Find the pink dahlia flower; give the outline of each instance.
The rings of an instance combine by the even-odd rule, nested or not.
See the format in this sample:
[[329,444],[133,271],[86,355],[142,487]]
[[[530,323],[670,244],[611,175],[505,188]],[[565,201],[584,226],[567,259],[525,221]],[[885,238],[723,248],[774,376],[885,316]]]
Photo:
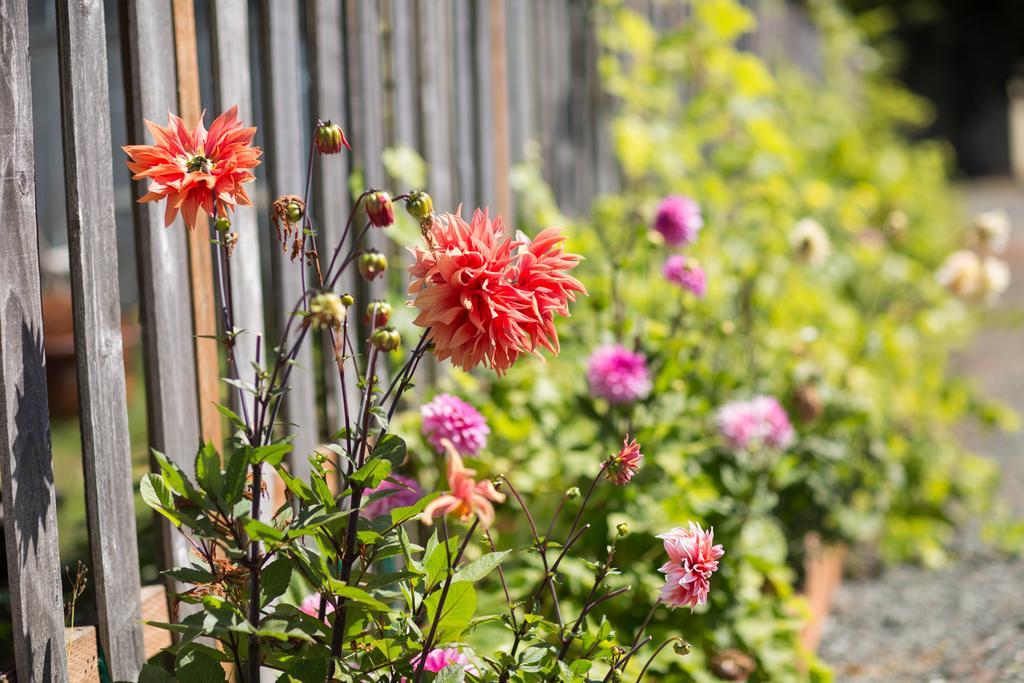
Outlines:
[[755,447],[762,444],[772,448],[784,449],[791,445],[795,435],[789,419],[784,409],[774,397],[766,396],[758,396],[748,401],[736,401],[725,405],[718,412],[718,425],[722,434],[733,448],[744,449]]
[[635,439],[631,440],[627,434],[624,440],[622,449],[616,454],[610,456],[603,465],[604,473],[607,479],[617,485],[626,485],[639,470],[643,459],[640,446]]
[[[319,615],[319,608],[321,599],[321,595],[314,591],[305,597],[299,608],[303,612],[315,618]],[[329,601],[326,605],[324,621],[328,624],[327,615],[334,613],[334,608]]]
[[[476,676],[478,672],[467,655],[457,648],[437,648],[430,651],[426,656],[423,667],[426,672],[437,673],[452,665],[461,665],[467,673]],[[416,655],[410,662],[414,671],[418,668],[421,655]]]
[[454,516],[463,522],[468,522],[474,514],[479,517],[481,527],[485,529],[491,526],[496,515],[492,503],[505,501],[505,495],[496,490],[492,482],[488,480],[478,481],[474,478],[476,471],[465,467],[460,456],[450,441],[443,441],[448,454],[447,476],[449,492],[431,501],[424,509],[420,516],[421,522],[431,525],[434,517],[442,513]]
[[447,394],[440,394],[420,409],[423,422],[423,432],[427,439],[438,452],[444,452],[443,440],[449,440],[461,456],[473,456],[485,447],[490,430],[484,418],[473,406],[454,396]]
[[257,128],[245,127],[237,117],[237,107],[233,107],[214,119],[208,132],[200,120],[191,132],[179,117],[170,114],[167,128],[146,120],[147,126],[155,141],[155,145],[129,145],[122,148],[129,157],[127,164],[135,180],[149,179],[148,193],[139,199],[140,203],[166,199],[165,225],[170,226],[180,210],[188,229],[194,229],[200,210],[209,215],[225,216],[237,205],[253,205],[243,185],[256,180],[252,172],[259,163],[260,149],[251,145]]
[[423,497],[423,490],[415,480],[399,474],[391,474],[376,487],[364,491],[363,500],[369,500],[374,494],[386,492],[391,493],[374,499],[362,506],[360,516],[366,519],[372,519],[380,515],[387,514],[395,508],[413,505]]
[[556,316],[569,316],[568,304],[587,291],[580,282],[568,274],[582,258],[563,249],[564,237],[556,227],[543,230],[531,241],[525,237],[509,238],[500,216],[491,221],[486,211],[477,210],[468,224],[460,215],[444,214],[434,220],[427,235],[428,249],[417,247],[411,251],[416,261],[410,266],[412,305],[420,311],[414,324],[430,328],[429,339],[435,344],[435,355],[441,360],[450,358],[454,364],[468,371],[481,363],[503,375],[522,353],[536,353],[543,347],[557,355],[559,343],[554,321]]
[[696,202],[687,197],[673,195],[663,199],[657,210],[654,222],[654,227],[664,238],[667,244],[674,246],[686,245],[695,241],[699,231],[703,225],[703,220],[700,207]]
[[608,400],[611,404],[626,404],[646,397],[651,392],[652,384],[644,355],[638,352],[633,352],[621,345],[608,345],[596,349],[589,358],[587,377],[592,395]]
[[666,582],[661,591],[660,600],[673,609],[686,606],[692,608],[706,604],[710,586],[710,577],[718,568],[718,561],[724,554],[723,546],[714,544],[713,528],[705,531],[696,523],[690,522],[688,528],[675,528],[668,532],[657,537],[664,541],[664,547],[669,559],[659,570],[666,575]]
[[676,254],[668,257],[663,267],[662,273],[666,280],[690,292],[699,298],[704,296],[706,289],[706,276],[704,271],[696,260]]

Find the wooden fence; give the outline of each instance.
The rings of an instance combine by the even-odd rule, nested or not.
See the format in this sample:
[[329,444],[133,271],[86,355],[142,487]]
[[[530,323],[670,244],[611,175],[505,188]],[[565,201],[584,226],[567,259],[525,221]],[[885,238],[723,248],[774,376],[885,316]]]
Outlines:
[[[611,111],[598,82],[593,0],[174,0],[122,0],[111,17],[100,0],[56,0],[60,108],[87,519],[98,617],[96,628],[65,629],[42,337],[36,208],[54,188],[35,186],[28,13],[30,0],[0,0],[0,304],[0,471],[17,674],[22,681],[98,680],[97,652],[114,680],[136,679],[142,662],[170,640],[166,633],[142,628],[142,617],[166,619],[169,607],[163,588],[140,586],[121,328],[114,186],[129,175],[119,155],[112,155],[106,23],[118,22],[129,142],[145,142],[144,119],[162,122],[171,110],[193,125],[204,106],[215,113],[237,104],[242,119],[260,127],[266,165],[260,168],[261,207],[278,194],[301,193],[312,121],[319,117],[339,121],[354,144],[351,155],[318,168],[311,211],[318,217],[327,244],[336,241],[349,209],[348,175],[358,170],[367,186],[388,184],[380,153],[389,146],[409,145],[428,161],[428,188],[438,208],[487,205],[506,215],[515,213],[508,170],[523,159],[527,141],[539,142],[545,173],[566,212],[584,212],[595,193],[615,188],[617,174],[603,125]],[[162,207],[152,203],[133,206],[149,443],[190,471],[199,439],[221,440],[223,425],[212,403],[222,399],[217,343],[202,336],[216,334],[210,246],[203,226],[190,233],[179,222],[164,230]],[[242,208],[233,222],[241,237],[231,273],[237,327],[249,330],[237,352],[241,368],[256,358],[255,334],[280,328],[287,307],[297,296],[289,279],[276,277],[286,264],[260,208]],[[326,378],[327,424],[316,424],[317,375],[312,350],[300,357],[283,421],[296,424],[294,470],[303,471],[306,457],[337,422],[342,392]],[[184,564],[190,551],[181,536],[158,523],[163,565]],[[661,23],[679,19],[679,2],[633,2]],[[135,198],[146,191],[141,183],[132,184]],[[213,102],[200,102],[203,90],[213,93]],[[269,279],[260,264],[271,261]]]

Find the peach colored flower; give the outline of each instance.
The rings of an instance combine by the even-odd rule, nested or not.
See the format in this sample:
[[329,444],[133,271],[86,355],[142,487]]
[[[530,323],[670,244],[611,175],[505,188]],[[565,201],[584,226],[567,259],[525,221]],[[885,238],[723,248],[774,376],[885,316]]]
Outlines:
[[688,528],[675,528],[657,538],[664,540],[664,547],[670,559],[658,570],[666,575],[666,582],[661,591],[660,600],[672,608],[687,606],[692,608],[706,603],[710,587],[710,577],[718,569],[718,560],[725,554],[722,545],[715,545],[713,528],[705,531],[696,523],[690,522]]
[[166,200],[165,225],[170,225],[180,210],[187,226],[193,229],[200,210],[210,215],[226,216],[235,205],[252,205],[243,185],[256,179],[252,171],[259,163],[260,149],[251,145],[257,128],[243,126],[237,118],[237,107],[233,107],[214,120],[208,132],[200,119],[193,131],[189,131],[180,117],[170,115],[167,128],[146,120],[147,125],[154,138],[156,145],[129,145],[122,148],[129,157],[128,166],[135,180],[150,179],[147,193],[138,202]]
[[450,441],[443,442],[448,454],[447,473],[449,492],[431,501],[424,509],[420,517],[423,523],[431,525],[434,517],[440,514],[453,515],[463,522],[469,521],[473,515],[478,515],[482,528],[488,528],[494,521],[495,513],[492,503],[505,501],[505,495],[497,491],[492,482],[488,480],[478,481],[474,478],[476,471],[465,467],[461,458]]
[[505,227],[500,216],[490,219],[486,211],[477,210],[468,224],[459,214],[443,214],[435,219],[426,236],[429,248],[413,248],[415,262],[410,268],[412,279],[408,292],[413,296],[411,304],[420,311],[414,323],[429,328],[436,355],[440,360],[451,358],[454,364],[468,370],[482,363],[502,375],[523,352],[536,353],[539,346],[558,354],[559,344],[554,322],[556,315],[569,316],[568,304],[580,293],[587,294],[582,284],[568,274],[582,257],[563,251],[564,238],[557,228],[547,228],[531,241],[520,234],[513,240],[505,235]]
[[639,470],[643,459],[640,444],[634,439],[630,440],[629,435],[625,436],[622,449],[618,453],[611,456],[604,462],[602,466],[606,478],[617,485],[626,485]]

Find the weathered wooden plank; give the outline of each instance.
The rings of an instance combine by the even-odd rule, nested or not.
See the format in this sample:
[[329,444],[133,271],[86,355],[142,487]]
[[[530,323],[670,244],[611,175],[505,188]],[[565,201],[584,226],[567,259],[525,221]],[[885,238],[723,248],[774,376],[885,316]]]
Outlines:
[[[193,338],[185,228],[180,218],[165,229],[163,203],[150,202],[133,206],[143,339],[144,368],[147,394],[148,432],[151,447],[163,452],[187,472],[192,472],[200,436]],[[125,87],[130,143],[144,143],[149,137],[144,125],[145,118],[163,123],[168,111],[177,109],[171,6],[167,0],[121,3],[123,63],[126,72]],[[190,556],[190,546],[180,533],[158,518],[165,564],[186,565]],[[141,197],[146,191],[146,183],[134,182],[131,187],[135,198]]]
[[102,4],[86,4],[57,0],[57,13],[66,203],[84,475],[93,584],[96,592],[99,636],[111,675],[116,680],[135,680],[144,659],[138,590],[140,583],[121,329],[117,242],[111,157],[105,26]]
[[[222,417],[215,405],[221,401],[219,345],[215,338],[217,334],[217,302],[214,291],[211,249],[208,219],[201,213],[194,229],[187,233],[187,240],[190,270],[191,293],[200,423],[202,438],[219,446],[222,442]],[[179,114],[190,129],[196,125],[202,115],[200,92],[196,30],[193,0],[172,0],[179,109]]]
[[423,137],[423,154],[428,166],[428,191],[432,196],[436,211],[449,211],[454,209],[455,194],[453,184],[452,103],[452,84],[450,25],[447,19],[451,13],[450,0],[417,0],[416,10],[417,14],[416,24],[420,89],[419,112]]
[[392,103],[392,141],[395,144],[420,150],[416,99],[417,95],[416,78],[417,69],[415,35],[415,9],[413,0],[391,0],[391,40],[392,68],[389,80],[394,85]]
[[[215,108],[219,113],[237,105],[239,118],[251,126],[253,121],[253,99],[251,81],[249,46],[250,29],[247,2],[243,0],[211,0],[211,22],[212,64]],[[232,312],[235,326],[245,332],[237,337],[234,353],[240,373],[249,373],[256,359],[256,338],[264,334],[264,299],[262,277],[261,253],[263,236],[259,231],[256,207],[236,207],[232,220],[232,228],[240,237],[231,258],[230,275],[234,307]]]
[[473,54],[470,64],[474,110],[472,114],[473,152],[476,186],[475,202],[478,207],[490,207],[492,214],[495,210],[496,191],[495,187],[494,122],[495,108],[493,100],[499,85],[493,81],[492,63],[491,0],[481,0],[471,5],[471,47]]
[[512,220],[511,208],[512,204],[511,189],[509,185],[510,156],[509,119],[509,96],[507,58],[507,17],[505,0],[490,0],[488,33],[489,33],[490,72],[489,77],[492,107],[490,139],[484,137],[481,141],[481,145],[492,149],[493,179],[493,208],[508,220]]
[[[385,141],[385,134],[383,117],[384,107],[381,84],[384,77],[381,61],[381,21],[379,0],[354,0],[348,4],[348,15],[346,19],[346,46],[349,51],[348,68],[349,97],[352,104],[351,119],[353,152],[356,168],[362,171],[365,188],[384,187],[387,180],[381,159]],[[385,296],[385,289],[383,279],[368,283],[360,279],[357,299],[361,308],[366,302]],[[385,252],[389,250],[386,239],[380,230],[373,229],[367,234],[366,246]],[[359,342],[365,354],[369,332],[363,316],[359,316]],[[387,368],[386,363],[380,364],[378,376],[385,377]],[[365,221],[365,215],[358,218],[360,227]]]
[[21,681],[65,680],[67,672],[56,520],[56,501],[51,458],[45,363],[43,349],[35,211],[34,165],[27,2],[16,1],[0,4],[0,62],[5,66],[0,73],[0,227],[0,387],[0,470],[15,659]]
[[[311,91],[311,114],[315,117],[337,123],[349,134],[346,90],[344,16],[342,0],[314,0],[307,6]],[[317,163],[314,180],[314,199],[312,211],[319,233],[320,258],[324,268],[330,262],[331,254],[341,237],[351,209],[351,200],[347,183],[351,157],[349,150],[342,150],[341,154],[320,158]],[[350,414],[355,414],[358,393],[355,374],[348,371],[344,393],[332,348],[331,335],[325,332],[323,336],[325,389],[327,396],[327,430],[330,434],[344,426],[344,398],[348,397]],[[356,270],[350,268],[339,281],[336,289],[342,293],[356,291]]]
[[[287,194],[302,195],[306,173],[307,150],[303,133],[309,126],[302,116],[302,94],[300,88],[300,25],[297,2],[263,0],[260,6],[264,85],[264,129],[269,186],[271,199]],[[309,471],[308,458],[319,443],[313,354],[311,340],[306,340],[299,352],[289,382],[291,389],[284,401],[281,416],[294,437],[289,463],[293,474],[305,479]],[[304,258],[292,262],[288,250],[284,252],[271,231],[269,235],[272,255],[273,291],[272,319],[274,330],[281,331],[302,291],[300,272],[305,267]]]
[[532,72],[530,66],[533,36],[529,34],[530,20],[530,12],[527,0],[506,0],[508,69],[509,133],[511,141],[510,154],[512,163],[524,162],[527,145],[534,139],[533,121],[534,117],[534,90],[532,86]]
[[473,88],[473,73],[474,47],[471,0],[452,0],[452,34],[448,43],[442,49],[452,50],[453,68],[453,124],[455,156],[456,203],[465,205],[470,212],[478,204],[480,196],[476,179],[474,126],[476,103]]

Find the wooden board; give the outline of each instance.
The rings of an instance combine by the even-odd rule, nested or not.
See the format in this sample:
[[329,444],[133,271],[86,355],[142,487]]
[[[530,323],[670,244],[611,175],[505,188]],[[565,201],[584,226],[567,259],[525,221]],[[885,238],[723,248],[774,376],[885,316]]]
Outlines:
[[89,539],[92,560],[90,580],[95,586],[99,636],[111,675],[116,680],[135,680],[144,659],[138,590],[140,581],[121,327],[117,239],[115,223],[107,76],[106,37],[102,4],[89,5],[62,0],[57,3],[58,42],[67,218],[83,463]]
[[421,125],[423,136],[423,154],[428,166],[428,192],[431,194],[436,212],[454,211],[455,191],[453,182],[452,103],[452,78],[449,28],[450,0],[418,0],[416,8],[417,14],[416,23],[420,95],[419,100]]
[[489,34],[490,68],[489,79],[492,103],[491,126],[491,139],[482,139],[482,144],[492,149],[493,177],[493,204],[492,209],[501,214],[507,221],[512,221],[512,195],[509,183],[509,176],[511,160],[509,130],[509,93],[507,61],[508,57],[507,40],[507,12],[505,0],[490,0],[489,17],[489,25],[486,32],[481,28],[481,32]]
[[[163,203],[133,204],[143,337],[143,354],[147,396],[148,428],[150,446],[165,453],[188,473],[194,470],[194,460],[200,437],[193,336],[185,229],[180,217],[165,229]],[[146,118],[163,123],[168,111],[177,110],[174,51],[171,8],[169,0],[154,0],[144,3],[121,3],[123,62],[126,72],[125,87],[130,143],[144,143],[149,139],[143,123]],[[186,565],[190,556],[190,546],[179,533],[158,517],[165,565]],[[147,191],[144,183],[134,182],[132,188],[134,197],[138,198]]]
[[[263,64],[264,129],[270,200],[284,194],[302,195],[306,173],[307,149],[303,131],[312,126],[302,116],[299,15],[297,3],[263,0],[260,5]],[[294,437],[289,463],[293,474],[306,480],[309,470],[308,458],[319,443],[313,354],[311,337],[303,345],[296,359],[298,365],[292,370],[289,383],[291,388],[280,415]],[[273,276],[273,300],[272,311],[275,335],[279,334],[302,291],[298,273],[303,266],[299,261],[292,262],[288,253],[283,252],[272,229],[268,234]]]
[[[203,439],[219,447],[222,442],[222,417],[216,407],[221,395],[219,344],[215,337],[218,329],[217,300],[214,289],[209,224],[206,214],[200,214],[194,229],[187,233],[190,273],[192,308],[201,435]],[[199,77],[195,18],[193,0],[172,0],[179,109],[178,113],[190,129],[198,123],[202,114]]]
[[[343,30],[344,12],[341,0],[313,0],[308,6],[308,27],[312,118],[334,121],[350,136],[347,88],[345,73],[345,35]],[[351,200],[348,188],[348,175],[352,160],[350,151],[344,148],[338,155],[320,157],[315,166],[313,214],[320,233],[318,237],[322,268],[328,265],[334,248],[340,240],[351,209]],[[357,379],[352,371],[346,374],[346,385],[344,394],[331,346],[331,336],[325,332],[322,338],[324,376],[327,399],[327,433],[333,433],[344,426],[343,396],[348,396],[350,416],[356,414],[358,401]],[[355,293],[357,286],[357,271],[350,267],[335,286],[338,293]]]
[[0,473],[15,658],[21,681],[65,680],[67,674],[56,520],[56,501],[51,456],[44,353],[43,349],[35,209],[35,188],[27,1],[5,1],[0,17],[0,64],[0,165],[0,299]]

